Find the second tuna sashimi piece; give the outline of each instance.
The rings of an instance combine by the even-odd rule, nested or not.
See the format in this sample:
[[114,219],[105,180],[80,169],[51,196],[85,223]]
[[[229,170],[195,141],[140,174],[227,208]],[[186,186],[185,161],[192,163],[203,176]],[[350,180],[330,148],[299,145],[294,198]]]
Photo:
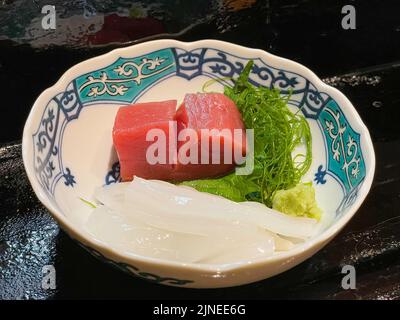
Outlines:
[[[237,163],[234,156],[235,152],[241,156],[245,154],[246,144],[245,128],[239,111],[233,101],[222,93],[199,93],[197,94],[186,94],[183,102],[177,112],[175,118],[178,124],[178,137],[182,136],[184,129],[190,129],[196,132],[197,140],[188,142],[189,137],[183,141],[178,141],[178,163],[173,173],[174,180],[185,180],[194,179],[192,172],[196,173],[195,179],[220,176],[232,171]],[[190,143],[194,144],[190,150],[197,149],[197,164],[189,163],[190,164],[182,163],[181,155],[188,150]],[[237,138],[235,135],[235,130],[241,134]],[[190,157],[191,159],[196,158],[196,155]]]

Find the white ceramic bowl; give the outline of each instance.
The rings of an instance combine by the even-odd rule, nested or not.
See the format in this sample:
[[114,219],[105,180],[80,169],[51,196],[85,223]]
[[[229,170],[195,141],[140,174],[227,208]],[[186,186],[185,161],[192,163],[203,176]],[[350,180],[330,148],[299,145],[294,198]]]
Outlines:
[[[23,140],[23,157],[25,168],[34,191],[42,203],[47,207],[64,230],[92,253],[102,259],[134,275],[162,284],[199,288],[213,288],[240,285],[264,279],[285,271],[307,259],[323,247],[342,229],[355,213],[367,195],[373,179],[375,164],[375,157],[369,133],[350,101],[339,91],[325,84],[311,71],[298,63],[272,55],[264,51],[213,40],[185,43],[172,40],[158,40],[115,50],[107,54],[79,63],[67,71],[56,84],[42,93],[34,104],[24,129]],[[259,260],[239,264],[213,265],[172,262],[121,252],[89,235],[83,227],[87,214],[81,213],[85,205],[79,198],[91,199],[95,188],[102,185],[119,182],[119,172],[117,159],[112,147],[111,133],[115,114],[119,106],[139,101],[152,101],[182,98],[185,93],[200,91],[204,82],[209,79],[228,76],[236,77],[250,58],[256,62],[250,77],[254,82],[266,86],[274,86],[285,92],[292,89],[291,107],[301,108],[311,127],[313,139],[313,163],[304,180],[314,181],[318,203],[325,212],[318,235],[292,250]],[[217,83],[213,89],[222,90]]]

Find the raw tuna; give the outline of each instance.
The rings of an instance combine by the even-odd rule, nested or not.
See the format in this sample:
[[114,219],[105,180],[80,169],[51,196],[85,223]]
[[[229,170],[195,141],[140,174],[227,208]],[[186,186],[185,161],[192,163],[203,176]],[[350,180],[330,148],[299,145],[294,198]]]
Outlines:
[[[243,155],[245,151],[245,141],[244,126],[239,112],[234,102],[224,95],[217,93],[201,94],[187,94],[180,108],[176,111],[176,100],[136,104],[120,108],[115,119],[113,134],[114,145],[120,161],[122,181],[132,180],[134,175],[147,179],[172,180],[178,181],[220,176],[234,169],[235,165],[234,151]],[[165,133],[166,141],[166,164],[151,164],[146,157],[147,150],[156,141],[146,141],[146,136],[149,130],[155,128],[160,129]],[[184,129],[190,129],[196,136],[189,142],[176,140],[180,135],[188,131]],[[202,129],[217,130],[213,135],[202,138]],[[241,139],[234,139],[234,129],[238,129],[241,133]],[[182,152],[186,154],[186,159],[190,159],[191,163],[181,161]],[[224,157],[224,149],[228,145],[232,148]],[[176,121],[176,128],[171,127],[171,121]],[[219,144],[219,152],[212,147]],[[214,157],[219,163],[213,164],[213,151]],[[192,154],[193,149],[197,151]],[[203,163],[208,160],[208,164]]]
[[166,150],[168,150],[169,144],[169,122],[174,120],[177,102],[175,99],[169,101],[141,103],[121,107],[116,115],[113,132],[113,142],[119,158],[121,177],[123,181],[133,180],[133,174],[148,179],[154,179],[169,180],[174,166],[168,162],[165,164],[159,164],[151,165],[146,159],[146,152],[149,146],[155,142],[146,140],[146,136],[148,131],[155,128],[160,129],[165,132],[167,143]]
[[[240,155],[245,154],[246,139],[245,138],[244,126],[241,115],[233,101],[223,94],[219,93],[200,93],[198,94],[187,94],[182,104],[177,111],[175,118],[178,124],[179,133],[186,128],[196,130],[198,139],[194,143],[198,155],[197,163],[202,163],[199,165],[178,163],[173,173],[174,180],[188,180],[198,178],[214,177],[225,174],[235,168],[234,150]],[[204,137],[201,133],[202,129],[208,129],[204,132],[210,132],[209,130],[216,129],[215,133]],[[184,151],[188,148],[180,149],[189,139],[188,137],[185,141],[178,141],[178,150]],[[234,139],[234,129],[241,130],[241,139]],[[224,157],[224,149],[226,145],[230,145],[229,157]],[[215,159],[219,164],[213,164],[213,153]],[[213,146],[219,145],[218,149],[213,148]],[[209,164],[204,164],[206,160]]]

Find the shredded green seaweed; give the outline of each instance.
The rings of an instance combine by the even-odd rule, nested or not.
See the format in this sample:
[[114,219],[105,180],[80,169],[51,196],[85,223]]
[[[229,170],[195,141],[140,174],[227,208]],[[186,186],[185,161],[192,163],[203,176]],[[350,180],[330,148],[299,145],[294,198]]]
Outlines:
[[91,202],[83,198],[79,197],[80,200],[89,206],[93,208],[96,208],[96,205],[95,205]]
[[[234,86],[224,84],[224,94],[234,101],[241,113],[246,128],[254,128],[254,170],[251,175],[241,176],[232,173],[224,177],[213,179],[203,179],[183,182],[182,184],[193,187],[200,191],[207,192],[223,196],[234,201],[243,201],[248,200],[261,202],[272,208],[272,201],[275,191],[284,190],[294,187],[300,182],[301,178],[308,170],[312,161],[312,139],[309,125],[299,109],[294,113],[289,110],[288,103],[291,95],[282,95],[278,89],[253,85],[248,79],[253,66],[253,61],[249,61],[238,78],[234,82]],[[299,146],[304,146],[305,154],[295,151]],[[211,83],[206,83],[204,87],[208,87]],[[225,78],[221,80],[226,84]]]

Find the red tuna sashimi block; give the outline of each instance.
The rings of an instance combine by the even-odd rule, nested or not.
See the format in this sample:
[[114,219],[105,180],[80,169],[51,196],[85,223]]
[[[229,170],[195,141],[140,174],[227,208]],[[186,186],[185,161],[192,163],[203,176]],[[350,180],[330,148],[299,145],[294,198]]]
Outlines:
[[128,106],[124,106],[119,109],[115,119],[113,131],[113,141],[120,163],[120,170],[122,181],[132,180],[134,175],[149,179],[153,179],[170,180],[173,168],[173,164],[169,164],[168,157],[166,164],[150,164],[146,158],[146,152],[149,147],[155,141],[146,141],[146,136],[150,129],[161,129],[167,138],[166,151],[169,147],[169,143],[168,139],[169,135],[170,121],[174,121],[176,110],[177,100],[170,100],[168,101],[143,103],[139,103]]
[[[235,165],[235,152],[241,155],[245,154],[246,137],[241,116],[234,102],[224,95],[217,93],[208,94],[186,94],[184,101],[176,113],[176,101],[142,103],[120,108],[115,119],[113,134],[114,145],[120,161],[121,175],[123,181],[132,180],[134,175],[149,179],[172,180],[178,181],[220,176],[234,169]],[[166,139],[165,157],[167,164],[150,163],[146,156],[148,150],[156,141],[146,141],[147,133],[153,129],[159,129],[163,132]],[[191,129],[190,132],[195,134],[192,140],[177,141],[177,137],[184,133],[185,129]],[[191,163],[181,161],[182,150],[186,154],[186,159],[190,159]],[[241,134],[238,139],[234,134],[234,129],[238,129]],[[210,134],[210,130],[214,130],[213,134],[204,136],[202,130],[206,128],[206,133]],[[176,121],[176,128],[171,126],[172,121]],[[225,146],[230,146],[226,155]],[[216,155],[217,163],[212,163]],[[216,151],[214,146],[220,146]],[[169,146],[174,145],[169,151]],[[192,154],[193,149],[197,151]]]
[[[192,129],[197,132],[197,140],[193,142],[193,138],[189,143],[194,144],[197,149],[197,162],[202,164],[183,163],[178,162],[173,173],[173,180],[185,180],[219,176],[225,174],[234,169],[235,165],[235,161],[234,154],[235,150],[239,155],[245,155],[246,143],[245,128],[240,113],[235,104],[232,100],[223,94],[219,93],[201,93],[197,94],[187,94],[182,104],[177,111],[175,118],[178,124],[178,135],[186,128]],[[178,141],[178,149],[181,153],[185,153],[190,159],[194,159],[190,155],[188,148],[182,148],[190,139],[188,138],[184,141]],[[209,130],[216,129],[215,134],[204,136],[201,129],[208,129],[204,132],[211,132]],[[230,157],[224,157],[224,149],[227,144],[231,147],[231,152],[226,154]],[[241,132],[240,138],[234,135],[234,129],[239,129]],[[220,162],[214,165],[212,162],[213,152],[215,159]],[[219,150],[214,150],[213,145],[219,145]],[[204,164],[205,159],[210,164]],[[181,161],[180,154],[177,160]]]

